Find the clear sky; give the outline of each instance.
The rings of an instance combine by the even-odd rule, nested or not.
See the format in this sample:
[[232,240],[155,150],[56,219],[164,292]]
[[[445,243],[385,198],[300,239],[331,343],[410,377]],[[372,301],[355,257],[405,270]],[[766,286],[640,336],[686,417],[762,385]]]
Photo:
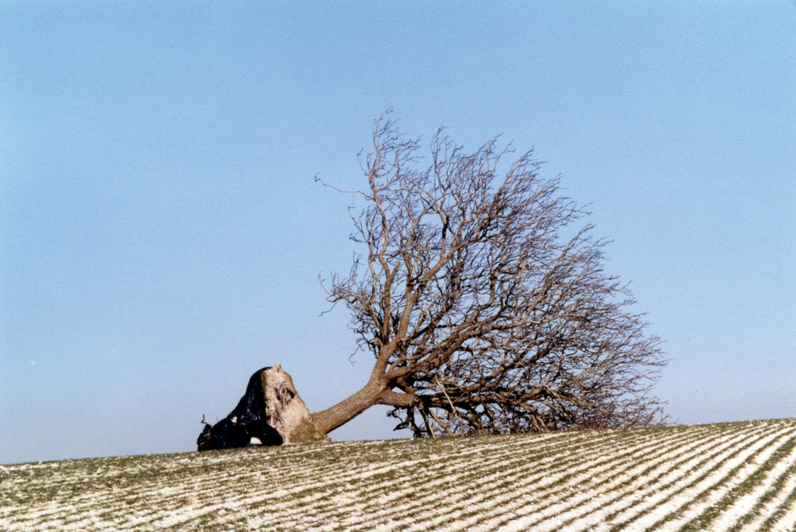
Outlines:
[[[317,276],[349,269],[353,250],[346,208],[351,199],[314,183],[315,174],[346,189],[363,184],[355,154],[367,148],[373,120],[392,105],[406,135],[427,138],[441,125],[468,150],[501,133],[519,149],[534,147],[549,176],[561,173],[568,195],[590,208],[597,235],[610,238],[608,269],[628,281],[654,332],[664,339],[669,363],[656,390],[675,422],[690,423],[796,417],[796,4],[792,2],[185,2],[24,2],[2,2],[0,9],[0,463],[194,450],[202,415],[215,422],[234,408],[254,370],[279,362],[313,412],[340,401],[366,383],[371,361],[365,354],[348,361],[355,346],[344,307],[320,317],[328,306]],[[383,409],[375,408],[331,434],[335,440],[401,437]]]

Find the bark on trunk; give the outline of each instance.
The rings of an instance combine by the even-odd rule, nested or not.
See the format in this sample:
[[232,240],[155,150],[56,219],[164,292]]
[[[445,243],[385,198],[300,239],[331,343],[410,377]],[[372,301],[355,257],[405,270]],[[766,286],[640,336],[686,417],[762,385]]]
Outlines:
[[[322,411],[312,414],[313,419],[320,428],[327,434],[351,420],[375,404],[409,407],[418,404],[418,398],[410,394],[393,392],[387,384],[387,378],[373,376],[366,386],[351,396],[332,407]],[[381,368],[376,368],[375,373]]]
[[379,397],[386,389],[386,384],[377,381],[375,382],[369,382],[364,388],[332,407],[311,415],[322,431],[327,434],[337,428],[359,415],[370,407],[379,402]]

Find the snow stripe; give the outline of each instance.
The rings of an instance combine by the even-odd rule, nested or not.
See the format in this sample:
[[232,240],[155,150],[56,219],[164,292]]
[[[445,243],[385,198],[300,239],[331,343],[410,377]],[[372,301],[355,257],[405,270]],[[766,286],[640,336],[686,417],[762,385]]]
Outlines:
[[[780,434],[773,437],[764,438],[762,442],[758,441],[739,450],[733,458],[717,465],[678,492],[679,498],[677,509],[668,511],[665,516],[646,528],[645,532],[656,530],[675,530],[685,521],[697,516],[702,511],[710,507],[721,494],[718,488],[724,488],[734,479],[736,483],[745,479],[754,471],[746,464],[759,456],[766,458],[774,452],[773,446],[786,436],[790,435],[794,431],[789,431],[786,435]],[[651,512],[642,523],[661,514],[655,512]]]
[[751,431],[744,433],[742,437],[734,440],[732,445],[719,447],[715,452],[680,465],[663,476],[655,478],[651,483],[652,490],[645,492],[643,498],[637,499],[629,508],[607,516],[606,520],[614,523],[610,528],[611,532],[625,529],[633,523],[633,529],[641,529],[642,523],[654,518],[658,519],[680,508],[679,504],[688,502],[690,494],[687,490],[692,490],[712,474],[753,446],[763,447],[780,433],[775,429],[770,431]]
[[[682,443],[676,442],[677,446],[673,449],[668,449],[663,454],[659,446],[652,458],[637,463],[634,467],[606,477],[601,483],[589,485],[591,502],[585,503],[579,498],[570,498],[566,500],[562,510],[558,515],[560,527],[571,531],[590,530],[600,521],[607,520],[609,515],[617,515],[620,510],[627,511],[633,503],[643,500],[653,485],[658,489],[662,487],[649,479],[659,479],[686,464],[692,464],[706,454],[713,457],[742,437],[737,435],[731,440],[732,434],[718,432],[711,437],[692,438]],[[628,497],[627,493],[632,493],[633,497]]]
[[535,531],[702,530],[744,532],[771,530],[796,532],[796,419],[680,427],[411,441],[353,442],[155,456],[125,457],[0,466],[0,529],[12,531],[67,530],[317,530],[472,530],[478,532],[531,529]]
[[597,510],[598,506],[603,501],[599,500],[603,494],[599,489],[593,489],[590,485],[586,490],[574,484],[568,491],[560,493],[558,497],[549,504],[541,506],[537,504],[529,505],[515,511],[512,519],[501,526],[498,530],[522,530],[531,527],[535,529],[559,529],[568,520],[559,518],[560,510],[572,506],[571,502],[577,502],[585,507],[586,512],[590,513]]

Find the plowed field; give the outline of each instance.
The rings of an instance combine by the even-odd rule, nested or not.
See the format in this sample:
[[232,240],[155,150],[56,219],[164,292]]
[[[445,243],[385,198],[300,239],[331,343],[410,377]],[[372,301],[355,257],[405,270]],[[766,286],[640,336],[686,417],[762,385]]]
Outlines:
[[301,445],[214,452],[93,459],[0,466],[0,529],[9,531],[60,530],[147,530],[168,528],[191,530],[318,530],[629,531],[663,530],[702,531],[796,531],[796,419],[777,420],[613,431],[586,431],[565,433]]

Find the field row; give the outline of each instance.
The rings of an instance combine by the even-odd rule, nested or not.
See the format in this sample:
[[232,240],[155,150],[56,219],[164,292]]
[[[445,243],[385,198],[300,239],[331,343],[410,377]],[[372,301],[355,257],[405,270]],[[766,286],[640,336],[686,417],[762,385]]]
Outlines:
[[125,530],[150,529],[231,530],[356,530],[600,531],[705,530],[741,532],[770,530],[796,532],[796,419],[612,431],[595,431],[414,441],[356,442],[246,449],[230,451],[98,459],[0,466],[0,530]]

